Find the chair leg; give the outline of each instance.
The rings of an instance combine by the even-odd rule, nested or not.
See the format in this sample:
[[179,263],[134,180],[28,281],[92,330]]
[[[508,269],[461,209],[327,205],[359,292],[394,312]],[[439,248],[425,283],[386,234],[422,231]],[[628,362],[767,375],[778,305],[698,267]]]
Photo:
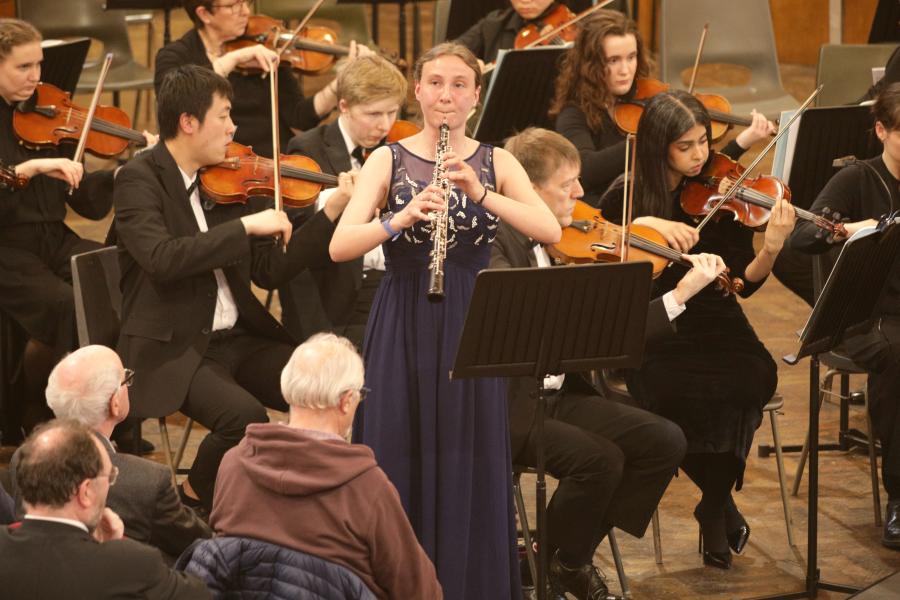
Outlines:
[[516,505],[520,523],[526,548],[526,555],[533,582],[537,582],[537,568],[536,559],[527,516],[524,500],[521,488],[520,473],[515,473],[513,479],[513,487]]
[[192,419],[188,418],[184,426],[184,430],[180,440],[178,449],[173,460],[174,470],[174,474],[177,475],[192,429],[193,421]]
[[608,534],[608,539],[621,588],[623,597],[627,598],[631,597],[630,591],[616,539],[612,529],[611,528]]
[[170,444],[166,421],[166,417],[159,417],[158,421],[160,436],[164,455],[168,466],[169,466],[172,478],[173,484],[177,486],[176,476],[177,472],[177,468],[173,461],[173,457]]
[[651,519],[652,527],[652,531],[654,550],[656,564],[660,565],[663,564],[663,560],[661,544],[661,539],[658,508],[653,514]]
[[[792,486],[792,495],[797,496],[802,479],[809,451],[809,432],[807,432],[799,459]],[[833,383],[833,378],[838,372],[834,370],[829,370],[825,374],[818,398],[819,407],[821,408],[826,394],[831,392]]]
[[783,460],[782,448],[778,423],[777,410],[770,410],[770,419],[776,455],[776,463],[777,467],[787,535],[789,545],[793,547],[795,544],[793,535],[792,522],[787,485]]
[[875,444],[875,433],[869,409],[869,399],[867,385],[865,391],[865,401],[864,408],[866,415],[868,446],[868,450],[872,488],[872,492],[875,523],[877,527],[882,527],[882,512],[880,498],[880,489],[879,485],[877,456]]

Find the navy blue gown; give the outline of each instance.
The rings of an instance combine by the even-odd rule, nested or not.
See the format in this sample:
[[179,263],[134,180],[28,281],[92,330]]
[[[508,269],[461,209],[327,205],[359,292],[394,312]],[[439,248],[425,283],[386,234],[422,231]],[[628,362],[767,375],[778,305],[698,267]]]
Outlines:
[[[387,271],[374,299],[363,346],[369,396],[357,414],[353,439],[372,447],[379,464],[396,487],[419,540],[434,564],[446,598],[453,600],[500,599],[519,597],[518,566],[515,557],[515,528],[512,510],[510,457],[505,387],[500,379],[448,379],[478,271],[488,266],[491,243],[500,220],[454,187],[449,203],[450,215],[447,258],[445,262],[445,297],[442,303],[431,303],[425,298],[429,280],[430,222],[419,222],[384,244]],[[422,159],[400,145],[391,144],[393,167],[386,209],[395,213],[431,182],[435,162]],[[495,189],[492,146],[482,145],[466,160],[488,189]]]

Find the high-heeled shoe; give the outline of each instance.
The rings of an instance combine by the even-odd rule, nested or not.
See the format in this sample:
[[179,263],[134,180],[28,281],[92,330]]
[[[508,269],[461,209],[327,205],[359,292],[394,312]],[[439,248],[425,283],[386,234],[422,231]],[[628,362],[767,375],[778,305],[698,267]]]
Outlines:
[[725,570],[730,569],[732,564],[732,553],[728,550],[720,551],[708,549],[704,550],[704,538],[714,539],[724,537],[724,520],[721,514],[717,515],[706,515],[701,512],[699,503],[694,512],[694,516],[699,525],[699,533],[698,552],[702,554],[704,565],[711,566]]
[[736,506],[731,497],[725,507],[725,515],[727,531],[726,536],[729,546],[734,553],[741,554],[745,548],[750,536],[751,531],[750,527]]

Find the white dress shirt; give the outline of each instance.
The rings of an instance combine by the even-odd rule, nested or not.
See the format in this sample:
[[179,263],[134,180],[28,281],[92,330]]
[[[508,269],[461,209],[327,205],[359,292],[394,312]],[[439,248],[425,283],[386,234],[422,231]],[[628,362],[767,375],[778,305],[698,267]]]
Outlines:
[[27,513],[23,518],[28,520],[45,521],[60,523],[79,528],[88,533],[90,532],[84,523],[76,520],[64,518],[32,515]]
[[[213,271],[217,284],[217,298],[212,330],[217,331],[233,328],[239,316],[238,310],[226,278],[221,268],[213,269]],[[195,188],[190,196],[190,205],[201,232],[208,232],[208,225],[200,201],[199,189]],[[179,167],[186,188],[190,188],[194,180]]]

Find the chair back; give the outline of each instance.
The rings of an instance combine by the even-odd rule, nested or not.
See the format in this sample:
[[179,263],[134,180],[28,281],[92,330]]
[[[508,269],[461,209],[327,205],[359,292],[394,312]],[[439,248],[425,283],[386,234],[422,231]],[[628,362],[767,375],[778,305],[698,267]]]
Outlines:
[[875,67],[883,67],[896,47],[896,44],[877,44],[873,45],[851,44],[825,44],[820,47],[816,76],[816,85],[824,85],[816,100],[816,106],[838,106],[856,102],[863,96],[872,84],[871,70]]
[[49,83],[73,95],[75,94],[77,84],[92,41],[86,37],[81,37],[59,43],[54,40],[45,40],[42,44],[44,58],[41,69],[41,81]]
[[705,43],[701,64],[724,64],[738,67],[746,79],[745,83],[732,86],[704,87],[697,86],[696,91],[722,94],[730,101],[735,113],[743,115],[754,107],[771,116],[789,108],[795,108],[798,104],[783,88],[779,67],[769,4],[769,0],[746,0],[728,3],[728,10],[722,10],[722,4],[713,0],[661,0],[660,31],[660,71],[662,80],[675,88],[687,89],[689,74],[694,63],[702,25],[709,22],[710,30]]
[[124,12],[104,10],[104,0],[17,0],[19,18],[28,21],[38,28],[45,37],[61,37],[84,36],[100,41],[103,45],[103,54],[110,52],[114,53],[113,67],[132,62],[133,58]]
[[79,347],[97,343],[115,348],[119,336],[122,300],[120,282],[119,249],[113,246],[75,255],[71,259],[71,266]]
[[218,537],[198,541],[186,550],[176,562],[175,568],[195,576],[204,581],[215,599],[242,597],[263,597],[281,600],[376,600],[375,596],[356,574],[345,567],[305,553],[255,539],[236,537]]

